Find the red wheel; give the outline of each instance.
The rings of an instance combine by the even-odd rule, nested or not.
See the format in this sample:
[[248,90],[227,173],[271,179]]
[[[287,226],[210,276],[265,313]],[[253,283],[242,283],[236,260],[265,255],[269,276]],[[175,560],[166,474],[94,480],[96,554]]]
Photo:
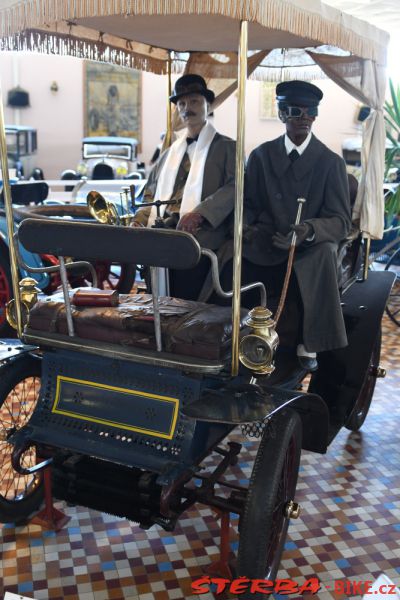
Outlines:
[[[118,265],[103,261],[95,261],[94,266],[97,274],[98,282],[98,287],[101,289],[115,289],[120,293],[129,293],[131,290],[135,281],[136,268],[135,265],[126,264]],[[82,277],[71,277],[70,282],[72,287],[79,287],[87,285],[91,285],[90,275],[88,274]]]
[[14,330],[9,325],[6,318],[5,308],[7,303],[12,297],[12,281],[9,263],[9,259],[0,251],[0,337],[6,337],[14,334]]

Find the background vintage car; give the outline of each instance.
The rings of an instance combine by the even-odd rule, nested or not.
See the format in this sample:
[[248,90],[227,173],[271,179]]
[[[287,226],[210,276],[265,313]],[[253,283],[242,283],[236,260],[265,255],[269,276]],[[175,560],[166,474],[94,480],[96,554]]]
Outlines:
[[36,162],[37,142],[37,129],[27,126],[5,125],[8,163],[10,169],[15,169],[15,177],[26,179],[32,178],[38,180],[44,178],[42,169],[38,167]]
[[82,159],[78,166],[76,171],[72,170],[67,170],[62,173],[61,179],[78,179],[84,176],[93,179],[139,179],[145,177],[144,163],[137,161],[137,155],[138,141],[134,138],[111,136],[98,137],[85,137],[82,141]]

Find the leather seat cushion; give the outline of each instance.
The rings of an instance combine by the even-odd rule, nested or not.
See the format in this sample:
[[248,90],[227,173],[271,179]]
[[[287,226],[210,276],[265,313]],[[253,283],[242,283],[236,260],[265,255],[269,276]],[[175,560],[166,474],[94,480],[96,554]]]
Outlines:
[[[215,360],[225,360],[230,352],[231,330],[231,308],[168,297],[161,297],[159,301],[161,318],[162,343],[163,351],[189,356]],[[72,312],[75,335],[81,338],[121,345],[125,347],[156,349],[152,295],[136,294],[124,295],[120,294],[120,304],[116,307],[77,307],[72,304]],[[62,294],[58,293],[52,296],[37,302],[30,312],[28,329],[44,332],[66,334],[68,333],[65,307]],[[242,309],[241,320],[247,315],[247,310]]]

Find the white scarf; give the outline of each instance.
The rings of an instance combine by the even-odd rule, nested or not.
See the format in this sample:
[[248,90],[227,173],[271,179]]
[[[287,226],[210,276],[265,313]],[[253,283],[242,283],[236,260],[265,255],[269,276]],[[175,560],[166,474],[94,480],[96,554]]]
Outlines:
[[[188,176],[184,189],[179,213],[181,218],[184,214],[192,211],[201,201],[201,197],[205,164],[209,149],[216,132],[215,128],[207,121],[200,133],[197,141]],[[180,165],[187,149],[186,135],[182,136],[171,145],[166,159],[161,171],[158,181],[154,200],[169,200],[171,197]],[[147,228],[154,224],[157,213],[155,205],[153,206],[148,220]],[[166,205],[160,206],[160,215],[163,216],[166,209]]]

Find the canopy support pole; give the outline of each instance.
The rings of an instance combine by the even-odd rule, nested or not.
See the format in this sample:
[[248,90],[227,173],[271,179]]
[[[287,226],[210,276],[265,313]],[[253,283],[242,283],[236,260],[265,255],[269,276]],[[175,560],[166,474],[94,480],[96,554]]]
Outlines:
[[167,68],[167,125],[165,139],[162,145],[162,150],[169,148],[172,143],[172,108],[171,103],[169,99],[172,93],[172,64],[171,51],[168,51]]
[[2,176],[4,200],[7,225],[7,232],[9,248],[10,262],[12,281],[13,293],[15,300],[15,308],[18,338],[22,338],[22,322],[21,303],[19,291],[19,281],[17,261],[17,254],[15,246],[14,229],[14,224],[12,202],[9,178],[8,165],[6,136],[5,131],[2,92],[0,87],[0,161]]
[[365,245],[364,250],[364,261],[363,272],[363,276],[362,281],[366,281],[368,277],[369,261],[370,249],[371,241],[370,237],[366,237],[368,238],[364,238]]
[[240,36],[238,56],[238,90],[237,113],[236,167],[235,174],[236,185],[235,189],[234,238],[233,275],[232,330],[232,357],[231,372],[232,376],[238,375],[239,369],[239,344],[240,322],[240,301],[242,250],[243,208],[244,176],[245,148],[245,98],[247,74],[248,21],[241,21],[240,26]]

